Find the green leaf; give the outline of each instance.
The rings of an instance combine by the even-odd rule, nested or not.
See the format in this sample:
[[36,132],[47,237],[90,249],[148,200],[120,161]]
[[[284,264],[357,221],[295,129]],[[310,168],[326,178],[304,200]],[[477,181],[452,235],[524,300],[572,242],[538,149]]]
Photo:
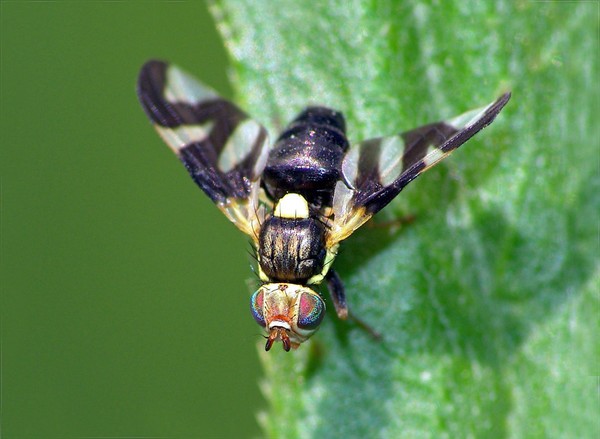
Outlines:
[[598,168],[598,8],[594,2],[471,1],[430,4],[394,1],[284,1],[222,0],[211,7],[232,58],[234,83],[242,106],[272,129],[278,130],[308,103],[319,103],[344,111],[351,141],[399,132],[486,104],[510,88],[514,96],[497,121],[449,159],[414,182],[378,217],[386,219],[415,214],[415,222],[399,230],[364,227],[344,243],[336,266],[346,284],[349,303],[354,313],[383,333],[385,341],[377,343],[352,323],[338,321],[331,311],[319,334],[297,351],[260,353],[266,371],[262,386],[270,407],[259,416],[268,437],[504,438],[595,437],[600,433],[597,390],[600,268],[598,238],[600,179]]

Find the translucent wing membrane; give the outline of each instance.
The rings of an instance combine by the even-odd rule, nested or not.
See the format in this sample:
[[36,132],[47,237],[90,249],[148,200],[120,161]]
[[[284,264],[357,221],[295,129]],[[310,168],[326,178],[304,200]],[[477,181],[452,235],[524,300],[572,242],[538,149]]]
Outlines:
[[255,239],[263,211],[258,204],[258,193],[260,186],[260,177],[267,161],[269,144],[266,129],[250,118],[234,104],[222,98],[177,67],[161,61],[149,61],[143,66],[138,79],[138,97],[146,113],[163,139],[181,160],[198,186],[207,194],[238,228]]
[[351,147],[344,159],[342,169],[345,180],[337,183],[334,194],[334,216],[333,225],[328,240],[328,245],[333,245],[346,238],[378,211],[387,205],[404,187],[421,174],[446,157],[482,129],[491,123],[510,99],[510,93],[506,93],[493,103],[485,107],[465,113],[450,120],[433,123],[393,136],[368,140]]

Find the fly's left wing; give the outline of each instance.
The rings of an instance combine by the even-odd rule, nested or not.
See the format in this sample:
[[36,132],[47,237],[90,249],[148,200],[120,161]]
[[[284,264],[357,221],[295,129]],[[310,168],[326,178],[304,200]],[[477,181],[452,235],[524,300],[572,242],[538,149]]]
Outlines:
[[430,124],[393,136],[368,140],[351,147],[344,159],[342,169],[345,181],[338,181],[334,193],[333,210],[334,216],[327,242],[330,247],[345,239],[398,195],[403,188],[421,174],[439,162],[481,130],[491,123],[510,99],[510,93],[506,93],[486,107],[471,111],[449,120]]
[[138,80],[138,96],[143,108],[159,134],[183,163],[196,183],[237,227],[257,241],[257,232],[265,210],[259,206],[260,177],[267,161],[269,144],[266,129],[233,104],[222,98],[181,69],[162,61],[149,61],[141,69]]

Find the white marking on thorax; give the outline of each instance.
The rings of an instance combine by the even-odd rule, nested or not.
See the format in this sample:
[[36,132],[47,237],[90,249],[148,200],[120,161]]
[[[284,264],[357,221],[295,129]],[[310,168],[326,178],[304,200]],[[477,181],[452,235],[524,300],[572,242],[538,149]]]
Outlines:
[[280,199],[275,208],[274,215],[275,216],[283,218],[297,219],[298,218],[305,219],[309,217],[309,208],[306,199],[301,195],[293,193],[289,193]]
[[338,247],[339,249],[339,244],[336,245],[328,249],[326,255],[323,268],[321,273],[314,275],[308,279],[307,283],[308,285],[319,284],[321,283],[327,274],[331,266],[337,255]]
[[264,272],[260,264],[260,252],[257,251],[258,259],[259,259],[258,264],[259,273],[259,277],[263,282],[267,282],[270,280],[269,278]]

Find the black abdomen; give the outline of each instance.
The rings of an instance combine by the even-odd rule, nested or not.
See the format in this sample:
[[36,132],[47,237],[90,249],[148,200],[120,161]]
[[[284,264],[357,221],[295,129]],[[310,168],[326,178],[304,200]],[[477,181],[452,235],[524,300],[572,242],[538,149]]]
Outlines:
[[341,177],[341,165],[344,154],[348,147],[348,142],[345,135],[345,122],[341,113],[324,107],[309,107],[296,118],[280,136],[270,153],[266,167],[263,173],[263,180],[267,191],[274,200],[278,200],[287,193],[292,192],[301,194],[313,207],[331,206],[333,190],[337,182]]
[[305,283],[308,279],[322,271],[326,254],[324,242],[324,226],[318,221],[312,218],[300,219],[294,219],[272,216],[265,221],[261,228],[259,239],[259,262],[262,269],[269,279],[276,282],[284,282]]

